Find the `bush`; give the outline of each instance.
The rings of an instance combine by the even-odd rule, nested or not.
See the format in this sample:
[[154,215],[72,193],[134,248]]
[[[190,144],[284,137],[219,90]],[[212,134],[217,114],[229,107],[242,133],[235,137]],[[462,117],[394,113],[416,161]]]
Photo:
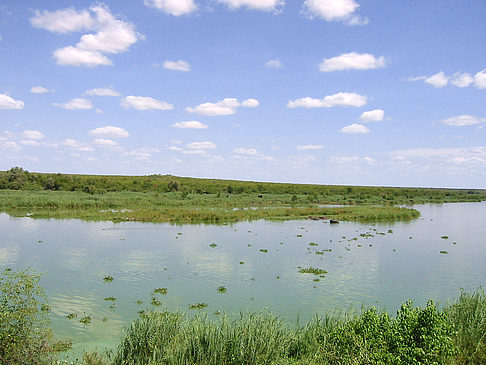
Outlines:
[[52,332],[49,327],[48,307],[44,291],[39,285],[40,275],[27,270],[15,272],[6,269],[0,277],[0,363],[20,365],[26,364],[50,364],[54,361],[56,352],[70,347],[69,343],[61,342],[52,341]]

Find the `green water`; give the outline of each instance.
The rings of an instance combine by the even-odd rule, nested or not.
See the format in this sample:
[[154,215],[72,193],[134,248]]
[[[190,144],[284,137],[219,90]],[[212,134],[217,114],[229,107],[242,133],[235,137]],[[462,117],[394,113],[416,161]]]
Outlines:
[[[123,327],[136,317],[140,309],[153,308],[150,297],[155,296],[163,305],[155,308],[195,312],[189,306],[200,301],[209,305],[199,310],[213,316],[216,310],[234,314],[240,311],[258,311],[266,308],[292,322],[299,318],[303,322],[315,314],[364,305],[376,305],[394,313],[403,301],[411,299],[418,305],[424,305],[429,298],[445,303],[448,299],[457,297],[461,288],[473,290],[486,283],[486,203],[453,204],[416,206],[422,217],[410,223],[376,224],[341,223],[337,225],[311,220],[281,222],[254,221],[223,226],[207,225],[181,225],[137,223],[85,222],[77,220],[38,220],[0,215],[0,268],[31,268],[46,273],[41,283],[46,288],[51,308],[52,327],[58,337],[71,337],[74,341],[75,354],[85,349],[113,347],[119,342]],[[325,277],[299,273],[299,268],[311,267],[327,270]],[[92,317],[91,325],[83,325],[79,321],[85,314]],[[167,288],[167,294],[151,294],[155,288]],[[102,280],[107,275],[114,276],[112,283]],[[69,320],[66,316],[74,312],[78,318]],[[228,288],[223,294],[217,290],[220,286]],[[115,297],[116,301],[106,301],[105,297]]]

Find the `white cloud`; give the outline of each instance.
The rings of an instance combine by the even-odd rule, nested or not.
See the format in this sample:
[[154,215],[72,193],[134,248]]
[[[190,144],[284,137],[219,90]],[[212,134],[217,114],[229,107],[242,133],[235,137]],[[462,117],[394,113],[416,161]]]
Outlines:
[[113,126],[104,126],[106,127],[102,127],[90,130],[89,134],[96,137],[115,138],[125,138],[129,137],[129,133],[125,130],[121,128]]
[[442,122],[447,125],[452,126],[467,126],[479,124],[483,122],[486,122],[486,118],[478,118],[474,116],[468,115],[462,115],[454,117],[453,117],[443,120]]
[[167,150],[172,151],[180,152],[184,150],[183,148],[175,146],[171,146],[167,148]]
[[321,18],[327,21],[345,21],[349,25],[364,25],[368,23],[368,20],[353,13],[358,9],[359,5],[355,0],[305,0],[302,10],[302,13],[306,15],[310,18]]
[[218,2],[227,5],[231,9],[236,9],[244,7],[250,9],[266,11],[277,11],[286,4],[283,0],[218,0]]
[[21,140],[20,139],[19,144],[26,146],[33,147],[39,147],[40,145],[40,143],[34,140]]
[[265,63],[265,67],[273,69],[279,69],[283,67],[283,65],[281,61],[279,60],[270,60]]
[[255,99],[247,99],[241,102],[241,104],[242,107],[252,108],[260,106],[259,105],[259,101]]
[[474,82],[475,86],[479,89],[483,89],[486,88],[486,69],[475,74],[474,78]]
[[212,149],[216,148],[216,146],[213,142],[209,142],[207,141],[205,142],[193,142],[186,145],[186,147],[191,149],[198,150]]
[[203,115],[210,116],[231,115],[236,113],[236,109],[240,104],[236,98],[224,98],[224,99],[215,103],[209,103],[209,102],[201,104],[194,108],[190,107],[186,107],[186,111]]
[[74,139],[68,138],[64,139],[61,143],[61,145],[69,148],[84,152],[91,152],[95,150],[93,148]]
[[354,93],[340,92],[335,94],[327,96],[322,99],[315,99],[310,97],[306,97],[294,100],[288,102],[287,107],[292,108],[302,107],[305,108],[326,108],[338,106],[345,106],[360,107],[365,105],[367,101],[367,97]]
[[376,58],[374,55],[365,53],[361,54],[354,52],[346,53],[339,56],[325,59],[323,61],[319,66],[320,72],[327,72],[343,70],[348,70],[352,69],[356,70],[377,69],[385,66],[386,62],[383,56]]
[[24,108],[24,102],[20,100],[16,100],[7,95],[1,94],[0,95],[0,109],[15,109],[19,110]]
[[8,141],[1,143],[1,147],[7,150],[13,151],[17,151],[22,149],[22,147],[20,145],[13,141]]
[[173,110],[173,105],[166,102],[155,99],[150,97],[134,96],[126,96],[121,102],[121,106],[125,108],[133,108],[137,110],[148,110],[152,109],[163,110]]
[[323,146],[321,145],[299,145],[295,148],[300,151],[314,150],[318,150],[323,149]]
[[188,62],[181,60],[177,60],[179,61],[165,61],[162,66],[166,69],[178,71],[188,72],[192,69],[191,68],[190,64]]
[[90,95],[103,96],[113,96],[118,97],[122,95],[117,91],[112,88],[114,87],[108,87],[106,88],[97,88],[91,89],[86,91],[86,94]]
[[209,128],[204,124],[198,121],[184,121],[182,122],[178,122],[171,125],[171,127],[185,129],[205,129]]
[[40,140],[45,138],[45,135],[42,133],[38,131],[34,130],[24,130],[21,134],[22,137],[26,139],[33,140]]
[[360,124],[354,123],[350,125],[342,128],[340,131],[341,132],[347,134],[367,134],[371,131],[369,129],[362,125]]
[[163,11],[168,14],[175,16],[179,16],[181,15],[188,14],[198,9],[194,1],[195,0],[144,0],[144,4],[147,6],[153,7]]
[[380,109],[377,109],[365,112],[364,112],[360,115],[359,120],[363,122],[378,122],[383,120],[384,118],[384,111]]
[[473,83],[474,80],[472,76],[468,73],[455,73],[451,81],[452,84],[461,88],[466,87]]
[[389,154],[396,159],[406,161],[411,159],[428,160],[433,160],[437,162],[443,162],[456,165],[465,164],[478,163],[482,164],[486,163],[486,147],[482,146],[476,147],[452,148],[420,148],[401,150],[394,151]]
[[108,139],[99,138],[94,140],[94,144],[95,144],[102,147],[114,148],[118,148],[120,147],[117,142],[113,141],[114,140]]
[[256,149],[252,148],[245,148],[241,147],[239,148],[235,148],[233,151],[233,153],[237,154],[250,155],[254,155],[252,156],[258,155],[258,151]]
[[46,11],[42,12],[36,11],[36,15],[31,20],[32,25],[52,32],[63,33],[79,31],[92,31],[96,32],[82,35],[79,42],[74,46],[69,46],[55,50],[53,54],[56,59],[58,64],[63,65],[82,66],[95,67],[101,65],[112,65],[112,61],[104,54],[115,54],[127,51],[141,36],[137,34],[132,24],[118,19],[112,15],[108,7],[104,5],[100,4],[91,7],[89,10],[82,10],[80,13],[73,9],[65,9],[52,12]]
[[35,86],[31,88],[30,91],[32,93],[41,94],[50,92],[49,91],[49,90],[41,86]]
[[67,110],[86,110],[94,108],[90,100],[85,99],[81,98],[76,98],[71,100],[64,104],[54,103],[53,105],[60,107]]
[[350,156],[344,156],[340,157],[331,157],[330,161],[337,164],[346,165],[354,164],[355,165],[360,165],[364,164],[371,165],[375,163],[375,161],[373,158],[365,156],[366,157]]
[[446,86],[448,82],[448,78],[443,72],[439,72],[439,73],[433,75],[425,79],[425,82],[431,85],[436,88],[440,88]]
[[92,29],[95,25],[96,21],[86,9],[79,12],[71,8],[51,12],[47,11],[43,11],[35,10],[35,16],[30,20],[32,26],[50,31],[56,33],[62,33],[77,32]]

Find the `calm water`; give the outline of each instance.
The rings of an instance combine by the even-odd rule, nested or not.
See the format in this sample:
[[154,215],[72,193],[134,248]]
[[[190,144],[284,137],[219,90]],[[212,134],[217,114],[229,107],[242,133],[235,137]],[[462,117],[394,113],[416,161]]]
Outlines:
[[[52,325],[57,336],[73,338],[76,351],[114,346],[118,343],[123,326],[138,316],[138,310],[151,307],[152,291],[158,287],[168,288],[167,295],[154,294],[163,304],[158,308],[188,311],[190,303],[205,302],[209,306],[204,310],[211,315],[217,310],[232,313],[242,310],[256,311],[267,308],[291,321],[308,319],[315,314],[353,306],[376,305],[394,313],[403,301],[411,299],[418,305],[424,305],[429,298],[445,303],[449,299],[457,297],[461,288],[473,290],[486,284],[486,202],[416,206],[422,217],[410,223],[374,224],[341,223],[337,225],[309,220],[276,223],[263,221],[245,222],[226,226],[150,224],[131,222],[116,224],[109,222],[85,222],[77,220],[38,220],[0,215],[0,268],[30,268],[47,273],[42,280],[52,308]],[[316,282],[317,275],[299,273],[299,268],[311,266],[326,269],[328,274]],[[85,326],[78,322],[85,313],[93,318],[91,325]],[[220,293],[216,290],[221,284],[227,287],[227,293]],[[104,275],[114,276],[114,282],[103,282]],[[112,302],[103,299],[110,296],[116,297],[115,306],[111,308]],[[77,319],[69,320],[65,317],[70,313],[77,313]]]

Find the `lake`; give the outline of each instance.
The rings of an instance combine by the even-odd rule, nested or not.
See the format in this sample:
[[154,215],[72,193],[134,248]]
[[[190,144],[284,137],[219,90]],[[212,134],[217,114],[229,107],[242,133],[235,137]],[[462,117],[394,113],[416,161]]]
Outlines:
[[[486,202],[413,206],[421,212],[421,218],[411,222],[368,224],[344,222],[333,225],[326,221],[303,220],[280,222],[256,221],[222,225],[175,225],[132,222],[120,223],[67,220],[16,218],[0,213],[0,269],[8,268],[17,269],[30,267],[45,274],[40,284],[46,289],[51,307],[51,323],[57,337],[71,337],[75,341],[74,351],[79,354],[81,350],[117,346],[123,327],[138,316],[138,310],[149,308],[177,310],[194,313],[188,306],[201,302],[209,305],[200,311],[214,317],[216,310],[235,315],[240,311],[259,311],[267,308],[291,322],[307,320],[315,314],[329,313],[336,309],[375,305],[393,314],[404,300],[410,299],[422,307],[429,298],[446,305],[447,300],[457,298],[461,288],[470,291],[486,285]],[[320,268],[327,271],[324,277],[299,272],[300,268]],[[92,323],[85,326],[78,321],[86,314],[92,317]],[[167,295],[152,293],[155,288],[167,288]],[[160,306],[152,306],[152,296],[161,302]],[[115,278],[110,283],[103,280],[107,274]],[[226,286],[226,292],[220,294],[218,286]],[[78,315],[73,320],[66,317],[71,313]],[[115,297],[116,301],[104,300],[108,297]]]

